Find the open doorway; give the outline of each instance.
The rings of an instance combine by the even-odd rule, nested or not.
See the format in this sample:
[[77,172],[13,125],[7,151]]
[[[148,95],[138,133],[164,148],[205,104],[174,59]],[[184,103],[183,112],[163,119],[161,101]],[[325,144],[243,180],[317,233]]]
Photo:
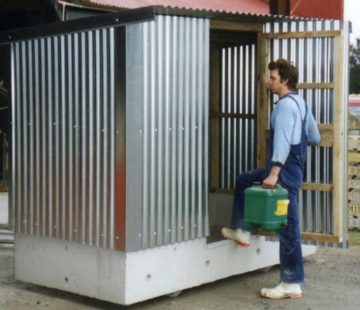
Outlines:
[[212,30],[210,36],[210,67],[211,82],[210,89],[210,141],[209,145],[210,157],[210,182],[209,205],[210,236],[207,242],[213,242],[221,239],[219,232],[220,227],[230,225],[234,190],[236,177],[241,173],[256,168],[256,93],[257,67],[256,63],[257,33],[253,32],[247,32],[216,30]]

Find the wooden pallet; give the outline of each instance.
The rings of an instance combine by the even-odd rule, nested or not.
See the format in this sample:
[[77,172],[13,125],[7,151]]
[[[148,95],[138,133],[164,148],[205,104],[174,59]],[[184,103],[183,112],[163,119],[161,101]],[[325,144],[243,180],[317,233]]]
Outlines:
[[354,216],[360,216],[360,203],[349,203],[348,206],[348,213]]
[[360,152],[356,151],[349,151],[348,154],[348,162],[354,164],[359,164],[360,162]]
[[348,228],[360,228],[360,121],[353,116],[349,114],[349,119],[348,126],[349,124],[348,147],[348,178],[349,176],[348,185],[348,204],[347,208],[348,218]]
[[354,189],[360,189],[360,179],[349,179],[348,182],[348,188],[349,190]]
[[349,165],[348,170],[348,176],[353,177],[360,177],[360,166],[356,165]]
[[348,215],[348,228],[351,229],[355,229],[355,228],[359,229],[360,227],[360,216],[358,216]]
[[356,135],[349,135],[348,138],[348,150],[351,151],[360,151],[360,136]]
[[358,204],[360,205],[360,190],[356,189],[350,189],[348,192],[348,199],[349,203]]
[[348,126],[349,130],[353,131],[360,130],[360,122],[356,117],[349,113],[348,122]]

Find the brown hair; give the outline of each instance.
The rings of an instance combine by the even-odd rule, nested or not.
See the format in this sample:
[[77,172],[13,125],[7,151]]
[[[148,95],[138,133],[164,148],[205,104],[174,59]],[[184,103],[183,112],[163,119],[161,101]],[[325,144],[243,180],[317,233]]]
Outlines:
[[274,70],[278,69],[279,75],[282,83],[284,80],[288,80],[288,81],[287,85],[289,89],[294,90],[297,88],[298,78],[298,71],[296,67],[295,67],[286,60],[284,59],[278,59],[278,60],[270,62],[268,66],[269,71],[270,70]]

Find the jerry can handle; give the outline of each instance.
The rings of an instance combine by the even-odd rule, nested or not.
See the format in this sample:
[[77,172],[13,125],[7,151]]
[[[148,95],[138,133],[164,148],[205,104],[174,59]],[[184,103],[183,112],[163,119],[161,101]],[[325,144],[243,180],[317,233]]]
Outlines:
[[[284,187],[280,186],[282,185],[278,183],[274,186],[273,190],[274,189],[280,188],[280,189]],[[262,182],[254,182],[253,185],[257,185],[261,186],[262,184]]]
[[283,189],[283,186],[281,184],[277,183],[274,187],[273,189]]

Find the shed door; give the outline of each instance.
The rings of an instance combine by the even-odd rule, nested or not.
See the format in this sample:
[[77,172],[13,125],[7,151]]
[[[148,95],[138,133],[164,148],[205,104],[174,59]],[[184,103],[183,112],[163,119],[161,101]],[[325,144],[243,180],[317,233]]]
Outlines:
[[320,146],[308,147],[308,152],[304,175],[304,181],[299,196],[299,214],[302,231],[302,238],[319,244],[339,243],[346,247],[346,213],[347,159],[346,144],[347,134],[348,46],[348,23],[341,24],[337,22],[323,21],[319,22],[307,21],[306,22],[276,23],[266,24],[264,33],[258,35],[259,76],[257,109],[258,113],[257,160],[259,166],[264,166],[266,155],[263,151],[266,140],[266,132],[269,126],[269,117],[272,104],[277,98],[266,90],[265,85],[269,75],[267,68],[268,61],[283,58],[290,60],[299,70],[299,94],[303,96],[319,125],[321,136]]

